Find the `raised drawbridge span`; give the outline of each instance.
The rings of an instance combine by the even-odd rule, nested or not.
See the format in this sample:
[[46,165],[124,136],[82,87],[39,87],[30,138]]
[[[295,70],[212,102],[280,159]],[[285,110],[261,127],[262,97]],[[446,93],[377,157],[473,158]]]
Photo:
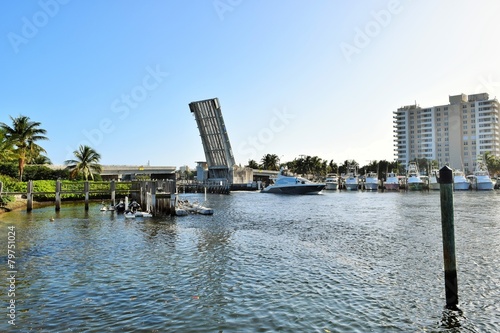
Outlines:
[[189,103],[190,111],[194,114],[200,134],[201,139],[208,168],[208,180],[224,180],[230,183],[233,183],[233,170],[235,162],[229,139],[223,118],[218,98],[199,101]]

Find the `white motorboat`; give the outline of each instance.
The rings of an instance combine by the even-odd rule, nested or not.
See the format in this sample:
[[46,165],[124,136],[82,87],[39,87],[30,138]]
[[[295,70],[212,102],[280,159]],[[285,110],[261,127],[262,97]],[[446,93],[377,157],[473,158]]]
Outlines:
[[453,186],[454,190],[469,190],[470,188],[470,182],[466,177],[463,171],[459,170],[460,169],[455,169],[453,172]]
[[356,166],[349,165],[348,168],[346,175],[345,174],[344,185],[346,190],[355,191],[357,191],[359,187],[359,181],[357,173],[357,169]]
[[378,176],[376,172],[370,171],[366,174],[364,185],[366,191],[367,190],[372,191],[376,191],[378,190],[379,182]]
[[440,190],[440,185],[438,181],[439,173],[439,169],[432,169],[430,174],[429,177],[429,189],[432,190]]
[[384,182],[384,186],[385,190],[394,191],[399,191],[400,187],[399,179],[396,173],[392,172],[388,173],[386,181]]
[[151,217],[153,216],[150,212],[144,211],[146,212],[140,211],[136,211],[135,213],[135,217]]
[[204,205],[197,202],[190,202],[187,200],[179,200],[176,205],[175,212],[176,216],[184,216],[190,213],[205,215],[211,215],[215,212],[214,211],[213,209],[205,206]]
[[421,178],[416,162],[410,162],[408,166],[406,179],[407,189],[411,191],[418,191],[423,189],[424,182]]
[[312,182],[306,179],[301,177],[289,176],[283,174],[284,170],[282,169],[277,177],[273,179],[273,183],[261,190],[262,193],[292,194],[317,194],[323,190],[327,185],[324,183],[318,183]]
[[337,190],[338,188],[338,178],[336,174],[327,174],[325,181],[326,187],[325,185],[325,190]]
[[476,163],[476,168],[473,174],[472,183],[472,190],[494,190],[494,184],[490,176],[487,168],[481,157],[478,157]]

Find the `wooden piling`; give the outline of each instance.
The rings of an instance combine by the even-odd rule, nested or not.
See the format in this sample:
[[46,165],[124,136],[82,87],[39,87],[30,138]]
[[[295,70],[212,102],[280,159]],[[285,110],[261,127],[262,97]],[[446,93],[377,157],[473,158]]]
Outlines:
[[29,180],[27,184],[27,212],[31,212],[33,208],[33,181],[31,180]]
[[453,174],[452,169],[445,165],[439,172],[440,176],[439,180],[440,186],[441,216],[442,225],[443,247],[444,268],[445,278],[446,308],[454,310],[458,310],[458,288],[455,250],[454,227],[453,187]]
[[155,181],[153,181],[150,183],[151,185],[150,189],[151,193],[151,209],[154,215],[155,214],[157,213],[157,206],[156,197],[157,185]]
[[116,193],[116,185],[114,180],[111,180],[110,186],[111,198],[111,204],[114,208],[116,204],[116,197],[115,199]]
[[89,209],[89,181],[85,181],[84,183],[85,201],[85,211],[88,211]]
[[3,182],[0,181],[0,197],[1,197],[3,189]]
[[58,180],[56,182],[55,200],[55,211],[60,211],[61,205],[61,182],[62,181]]

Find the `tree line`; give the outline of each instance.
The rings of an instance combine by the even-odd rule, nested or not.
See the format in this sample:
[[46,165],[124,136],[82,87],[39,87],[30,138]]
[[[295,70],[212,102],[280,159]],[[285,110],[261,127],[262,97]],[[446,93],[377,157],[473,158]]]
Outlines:
[[378,160],[371,161],[366,165],[361,166],[356,160],[345,160],[341,165],[331,160],[323,159],[317,156],[302,155],[288,162],[282,162],[277,154],[265,154],[259,163],[254,160],[249,160],[246,166],[255,169],[271,170],[278,171],[282,167],[292,171],[297,174],[307,175],[311,175],[315,178],[320,178],[324,177],[328,174],[339,174],[347,173],[349,167],[356,167],[361,175],[370,171],[377,172],[380,177],[385,177],[387,172],[395,172],[404,173],[404,166],[396,161],[391,162],[384,160],[376,161]]
[[[406,172],[406,166],[397,161],[377,160],[370,161],[368,164],[362,166],[355,160],[345,160],[342,164],[338,164],[332,160],[323,159],[317,156],[306,156],[302,155],[289,162],[282,162],[277,154],[265,154],[260,161],[260,163],[254,160],[249,160],[246,166],[255,169],[272,170],[277,171],[283,167],[292,171],[297,174],[307,175],[311,175],[315,178],[321,178],[331,173],[340,175],[347,172],[349,166],[356,167],[361,175],[365,174],[371,171],[376,172],[380,178],[386,178],[387,172],[394,172],[403,176]],[[429,174],[434,169],[439,169],[443,166],[439,166],[437,160],[430,160],[423,158],[414,160],[422,174]],[[500,158],[488,152],[483,157],[487,167],[491,175],[500,173]]]
[[[25,179],[45,179],[54,177],[59,178],[67,178],[74,179],[82,176],[84,180],[94,179],[94,174],[99,174],[102,170],[100,163],[101,156],[92,148],[83,144],[73,152],[75,158],[65,161],[66,168],[63,172],[41,167],[31,171],[29,177],[25,177],[25,170],[27,165],[41,165],[52,164],[49,158],[45,154],[48,152],[38,143],[48,140],[47,131],[41,127],[41,123],[36,121],[32,121],[29,117],[22,115],[16,117],[10,116],[11,124],[0,122],[0,174],[8,175],[12,175],[12,165],[17,165],[17,178],[21,181]],[[36,176],[39,171],[43,175],[42,178]]]

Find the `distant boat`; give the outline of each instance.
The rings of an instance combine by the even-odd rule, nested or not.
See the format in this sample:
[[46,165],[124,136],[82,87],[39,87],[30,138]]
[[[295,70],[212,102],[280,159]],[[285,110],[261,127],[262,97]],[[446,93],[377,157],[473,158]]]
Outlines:
[[365,190],[376,191],[378,190],[379,182],[378,176],[376,172],[370,171],[366,174],[364,185],[365,189]]
[[346,190],[357,191],[359,186],[359,181],[357,171],[357,167],[349,164],[347,172],[345,176],[344,185]]
[[338,178],[336,174],[327,174],[325,181],[326,187],[325,185],[325,190],[337,190],[338,188]]
[[454,190],[469,190],[470,188],[471,183],[470,182],[466,177],[463,171],[459,170],[460,169],[455,169],[453,172],[453,186]]
[[275,179],[273,179],[273,183],[261,190],[262,193],[290,194],[317,194],[323,190],[327,185],[324,183],[318,183],[312,182],[306,179],[301,177],[283,175],[284,171],[283,168]]
[[423,189],[424,182],[421,178],[416,162],[410,162],[408,166],[407,173],[406,181],[407,183],[407,189],[411,191],[419,191]]
[[473,174],[472,183],[472,189],[477,190],[494,190],[494,184],[490,176],[487,168],[481,157],[478,157],[476,163],[476,168]]
[[399,191],[400,187],[400,184],[399,179],[396,173],[392,172],[391,172],[389,173],[388,173],[386,181],[384,183],[384,187],[386,190],[393,191]]
[[438,181],[439,173],[439,169],[432,169],[430,174],[429,177],[429,189],[432,190],[440,190],[440,185]]

